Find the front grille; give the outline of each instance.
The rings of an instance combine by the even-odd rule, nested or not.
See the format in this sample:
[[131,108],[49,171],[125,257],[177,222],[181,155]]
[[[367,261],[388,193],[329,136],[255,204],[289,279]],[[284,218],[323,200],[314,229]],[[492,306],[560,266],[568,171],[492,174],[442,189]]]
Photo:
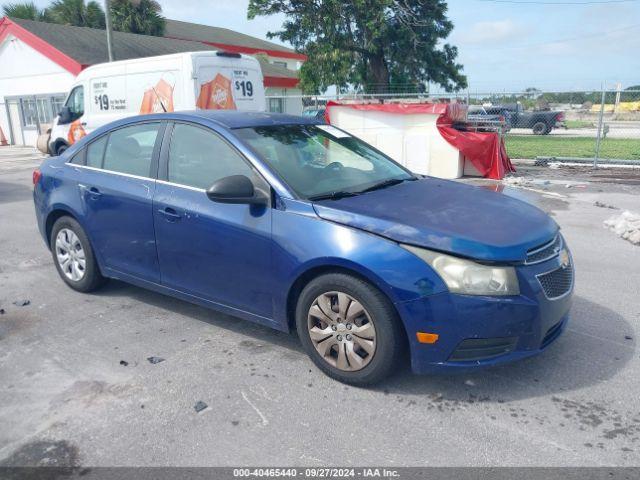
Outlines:
[[554,341],[560,334],[562,330],[562,326],[563,322],[561,321],[556,324],[547,330],[545,335],[541,344],[541,348],[544,348]]
[[547,298],[551,300],[561,297],[570,291],[572,287],[574,274],[572,265],[570,264],[566,266],[562,266],[557,269],[547,273],[539,275],[537,277]]
[[510,352],[514,349],[518,341],[518,337],[509,337],[505,338],[471,339],[467,339],[461,342],[449,358],[449,361],[455,362],[470,361],[478,361],[490,359]]
[[542,245],[529,250],[527,253],[526,264],[533,264],[542,262],[556,257],[562,248],[563,244],[562,236],[558,233],[552,240]]

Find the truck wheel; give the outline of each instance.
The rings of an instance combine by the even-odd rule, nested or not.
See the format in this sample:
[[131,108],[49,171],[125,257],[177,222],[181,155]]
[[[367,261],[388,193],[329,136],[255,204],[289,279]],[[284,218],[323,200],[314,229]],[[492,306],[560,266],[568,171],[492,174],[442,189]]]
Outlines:
[[545,135],[549,133],[551,129],[549,127],[546,123],[542,122],[538,122],[533,125],[532,130],[533,134],[538,135]]
[[59,156],[63,154],[68,148],[68,147],[66,144],[62,143],[56,148],[56,155]]
[[320,276],[313,280],[303,290],[298,300],[296,312],[296,327],[303,347],[317,367],[329,376],[341,382],[359,386],[369,385],[379,382],[395,370],[404,346],[403,333],[397,313],[387,297],[371,285],[350,275],[335,273]]

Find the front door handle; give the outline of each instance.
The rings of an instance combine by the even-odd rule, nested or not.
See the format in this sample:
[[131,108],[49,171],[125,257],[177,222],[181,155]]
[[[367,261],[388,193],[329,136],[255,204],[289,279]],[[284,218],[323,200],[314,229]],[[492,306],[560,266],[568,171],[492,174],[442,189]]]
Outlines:
[[176,212],[173,208],[167,207],[165,208],[157,210],[160,214],[164,216],[167,220],[168,221],[173,222],[179,220],[182,216]]

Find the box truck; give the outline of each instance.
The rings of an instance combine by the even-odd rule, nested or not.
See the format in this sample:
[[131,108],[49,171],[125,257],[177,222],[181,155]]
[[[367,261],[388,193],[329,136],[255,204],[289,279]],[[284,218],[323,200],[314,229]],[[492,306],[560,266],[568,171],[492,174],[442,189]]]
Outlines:
[[76,141],[102,125],[127,116],[142,114],[199,109],[234,109],[246,111],[265,111],[265,97],[262,72],[258,60],[250,56],[220,51],[202,51],[133,59],[94,65],[83,70],[78,76],[66,99],[63,107],[52,126],[48,143],[48,153],[58,155]]

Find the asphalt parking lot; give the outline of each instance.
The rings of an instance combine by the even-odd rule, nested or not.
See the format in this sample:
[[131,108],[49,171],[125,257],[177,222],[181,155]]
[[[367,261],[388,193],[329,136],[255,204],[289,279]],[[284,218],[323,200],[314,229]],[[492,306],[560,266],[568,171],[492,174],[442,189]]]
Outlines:
[[[573,251],[577,280],[572,320],[566,333],[541,356],[508,366],[454,376],[413,376],[406,368],[378,387],[370,389],[349,388],[322,375],[305,356],[296,338],[116,281],[94,294],[86,295],[72,291],[59,279],[35,224],[31,194],[31,172],[40,160],[29,151],[0,147],[0,307],[5,311],[0,317],[0,465],[173,466],[294,466],[319,465],[368,466],[637,466],[640,462],[640,359],[637,340],[640,333],[640,249],[603,227],[603,220],[625,209],[640,213],[640,184],[627,179],[639,175],[630,171],[591,172],[522,167],[518,175],[537,180],[526,188],[508,187],[505,191],[539,205],[555,217]],[[472,181],[490,188],[503,188],[494,182]],[[198,414],[194,407],[199,400],[208,406]],[[146,359],[154,356],[165,360],[154,364]]]

